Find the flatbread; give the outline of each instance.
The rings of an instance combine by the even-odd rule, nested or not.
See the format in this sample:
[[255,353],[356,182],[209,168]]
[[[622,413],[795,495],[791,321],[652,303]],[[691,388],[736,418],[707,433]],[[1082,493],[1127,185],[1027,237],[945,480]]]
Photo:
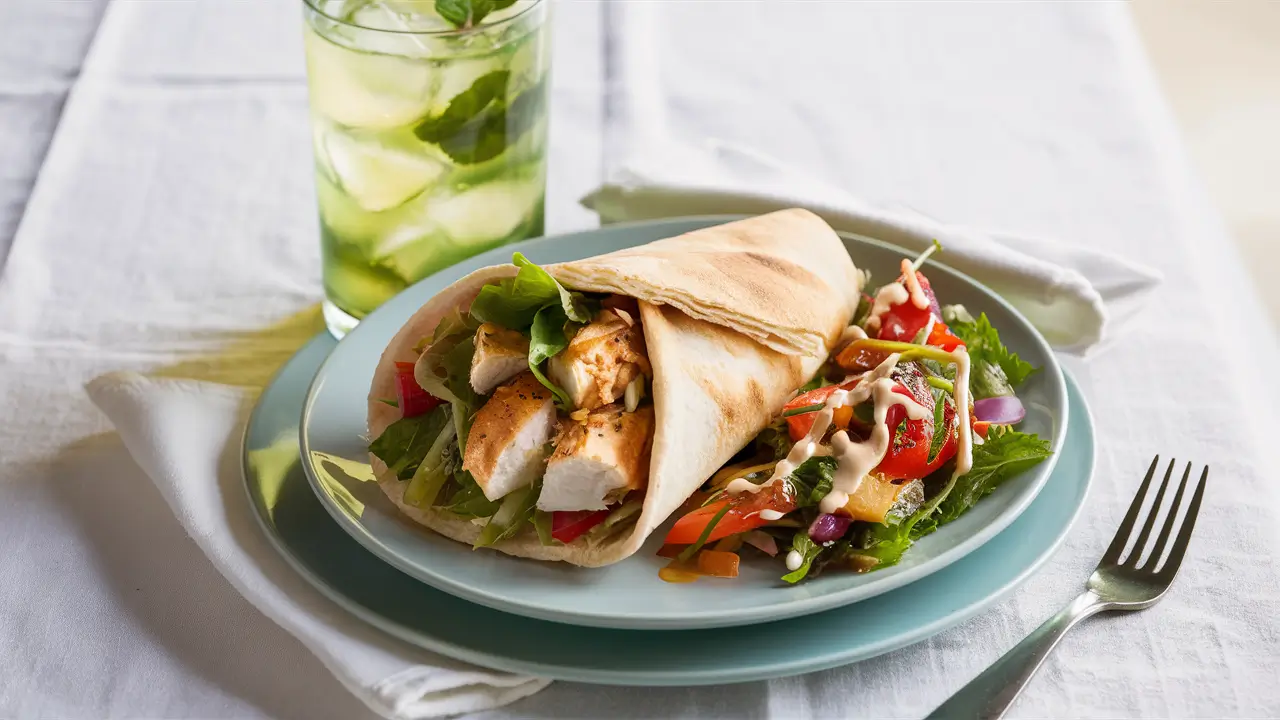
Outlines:
[[[820,367],[856,308],[860,277],[837,235],[808,211],[788,210],[695,232],[617,253],[546,268],[569,289],[637,296],[653,375],[652,393],[657,421],[644,506],[632,529],[602,539],[586,536],[566,545],[543,546],[531,529],[493,547],[507,554],[592,567],[612,564],[634,553],[648,536],[712,474],[760,432],[793,394]],[[381,356],[369,397],[369,437],[377,437],[400,413],[378,399],[394,396],[395,362],[415,362],[414,346],[432,334],[441,317],[456,308],[466,310],[483,285],[517,274],[515,266],[505,265],[477,270],[438,294],[411,317]],[[442,510],[417,508],[402,502],[405,483],[390,475],[380,459],[370,456],[382,490],[409,518],[459,542],[474,543],[482,527]],[[611,276],[608,271],[611,262],[621,269]]]

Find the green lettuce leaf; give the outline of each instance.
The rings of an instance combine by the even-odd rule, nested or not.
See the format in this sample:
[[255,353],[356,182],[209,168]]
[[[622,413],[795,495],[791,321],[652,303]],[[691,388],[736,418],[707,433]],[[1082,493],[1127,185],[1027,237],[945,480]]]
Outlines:
[[1030,468],[1048,458],[1052,453],[1048,442],[1033,434],[1021,433],[1004,426],[992,426],[984,443],[973,447],[973,465],[971,471],[956,480],[955,484],[938,505],[938,525],[954,520],[1006,480]]
[[516,276],[483,287],[471,306],[471,317],[480,322],[490,322],[530,335],[529,366],[539,381],[553,393],[561,407],[567,409],[572,405],[566,392],[545,376],[541,369],[542,363],[565,349],[576,330],[594,316],[597,304],[581,293],[568,291],[547,272],[517,252],[513,254],[513,262],[519,269]]
[[397,478],[404,480],[411,478],[445,427],[449,419],[448,409],[442,405],[427,413],[409,418],[403,418],[392,423],[376,438],[369,445],[370,452],[384,462]]
[[[530,369],[541,383],[553,393],[558,406],[567,411],[573,410],[572,400],[564,390],[544,375],[541,368],[543,362],[563,351],[569,345],[569,333],[565,331],[569,323],[562,306],[553,304],[544,307],[536,313],[530,331],[530,345],[528,359]],[[575,323],[572,331],[576,332],[577,327]]]
[[471,316],[480,322],[492,322],[512,330],[527,331],[532,324],[538,311],[547,306],[559,303],[568,319],[584,323],[590,321],[593,309],[581,293],[568,291],[546,271],[516,251],[511,261],[520,269],[515,277],[502,279],[498,284],[484,285],[471,306]]
[[983,312],[974,322],[959,321],[950,326],[953,333],[965,342],[971,361],[971,375],[970,386],[975,399],[1015,394],[1013,390],[1038,369],[1004,347],[997,332]]
[[817,506],[832,489],[834,474],[838,465],[837,458],[830,456],[815,456],[808,459],[799,466],[786,479],[798,508]]

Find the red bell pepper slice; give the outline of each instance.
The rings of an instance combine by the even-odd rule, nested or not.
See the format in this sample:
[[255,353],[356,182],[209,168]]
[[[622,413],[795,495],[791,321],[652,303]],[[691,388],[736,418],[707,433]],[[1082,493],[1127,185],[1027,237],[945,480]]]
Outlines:
[[424,391],[414,378],[413,363],[403,362],[397,362],[396,391],[398,405],[404,418],[414,417],[430,411],[444,401]]
[[567,545],[602,522],[609,516],[611,510],[561,511],[552,512],[552,538]]

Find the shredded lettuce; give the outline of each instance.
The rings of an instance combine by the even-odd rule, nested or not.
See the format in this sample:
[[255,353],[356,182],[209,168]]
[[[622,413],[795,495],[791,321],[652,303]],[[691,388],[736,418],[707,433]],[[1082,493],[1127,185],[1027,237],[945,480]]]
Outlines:
[[397,478],[404,480],[410,479],[450,420],[448,409],[442,405],[427,413],[413,417],[400,419],[392,423],[369,446],[370,452],[384,462]]
[[534,484],[511,492],[500,501],[500,505],[490,518],[473,545],[474,548],[485,547],[515,536],[527,524],[534,520],[537,500],[541,490],[542,480],[540,477]]

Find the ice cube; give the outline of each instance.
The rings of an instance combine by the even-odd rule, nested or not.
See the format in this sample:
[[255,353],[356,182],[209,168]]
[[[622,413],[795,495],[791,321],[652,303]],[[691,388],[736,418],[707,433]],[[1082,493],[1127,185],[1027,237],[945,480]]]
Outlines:
[[[358,51],[334,43],[308,28],[304,35],[308,70],[308,82],[311,104],[315,110],[342,125],[372,129],[388,129],[412,123],[425,115],[432,99],[434,71],[428,62],[390,55]],[[357,30],[362,36],[385,34]]]
[[360,48],[377,52],[414,58],[426,58],[439,51],[438,44],[429,37],[416,34],[448,32],[454,29],[450,23],[434,11],[434,1],[400,0],[396,2],[388,1],[370,3],[355,10],[351,16],[351,22],[361,27],[387,32],[362,32],[358,40]]
[[508,237],[534,214],[543,196],[543,183],[539,180],[505,180],[487,183],[436,201],[431,206],[431,217],[460,245],[469,246]]
[[441,254],[447,254],[453,249],[449,239],[437,223],[431,220],[426,210],[427,206],[423,202],[413,214],[406,213],[401,222],[379,239],[374,252],[379,263],[392,269],[410,283],[451,262],[440,264]]
[[491,55],[477,58],[468,58],[434,61],[433,66],[438,76],[437,85],[430,101],[429,108],[432,116],[442,113],[456,96],[469,89],[478,78],[493,72],[506,69],[506,57],[502,55]]
[[365,210],[379,212],[399,206],[422,192],[448,169],[441,161],[415,149],[407,143],[397,145],[381,137],[358,137],[335,129],[324,136],[324,149],[331,171],[343,190]]

